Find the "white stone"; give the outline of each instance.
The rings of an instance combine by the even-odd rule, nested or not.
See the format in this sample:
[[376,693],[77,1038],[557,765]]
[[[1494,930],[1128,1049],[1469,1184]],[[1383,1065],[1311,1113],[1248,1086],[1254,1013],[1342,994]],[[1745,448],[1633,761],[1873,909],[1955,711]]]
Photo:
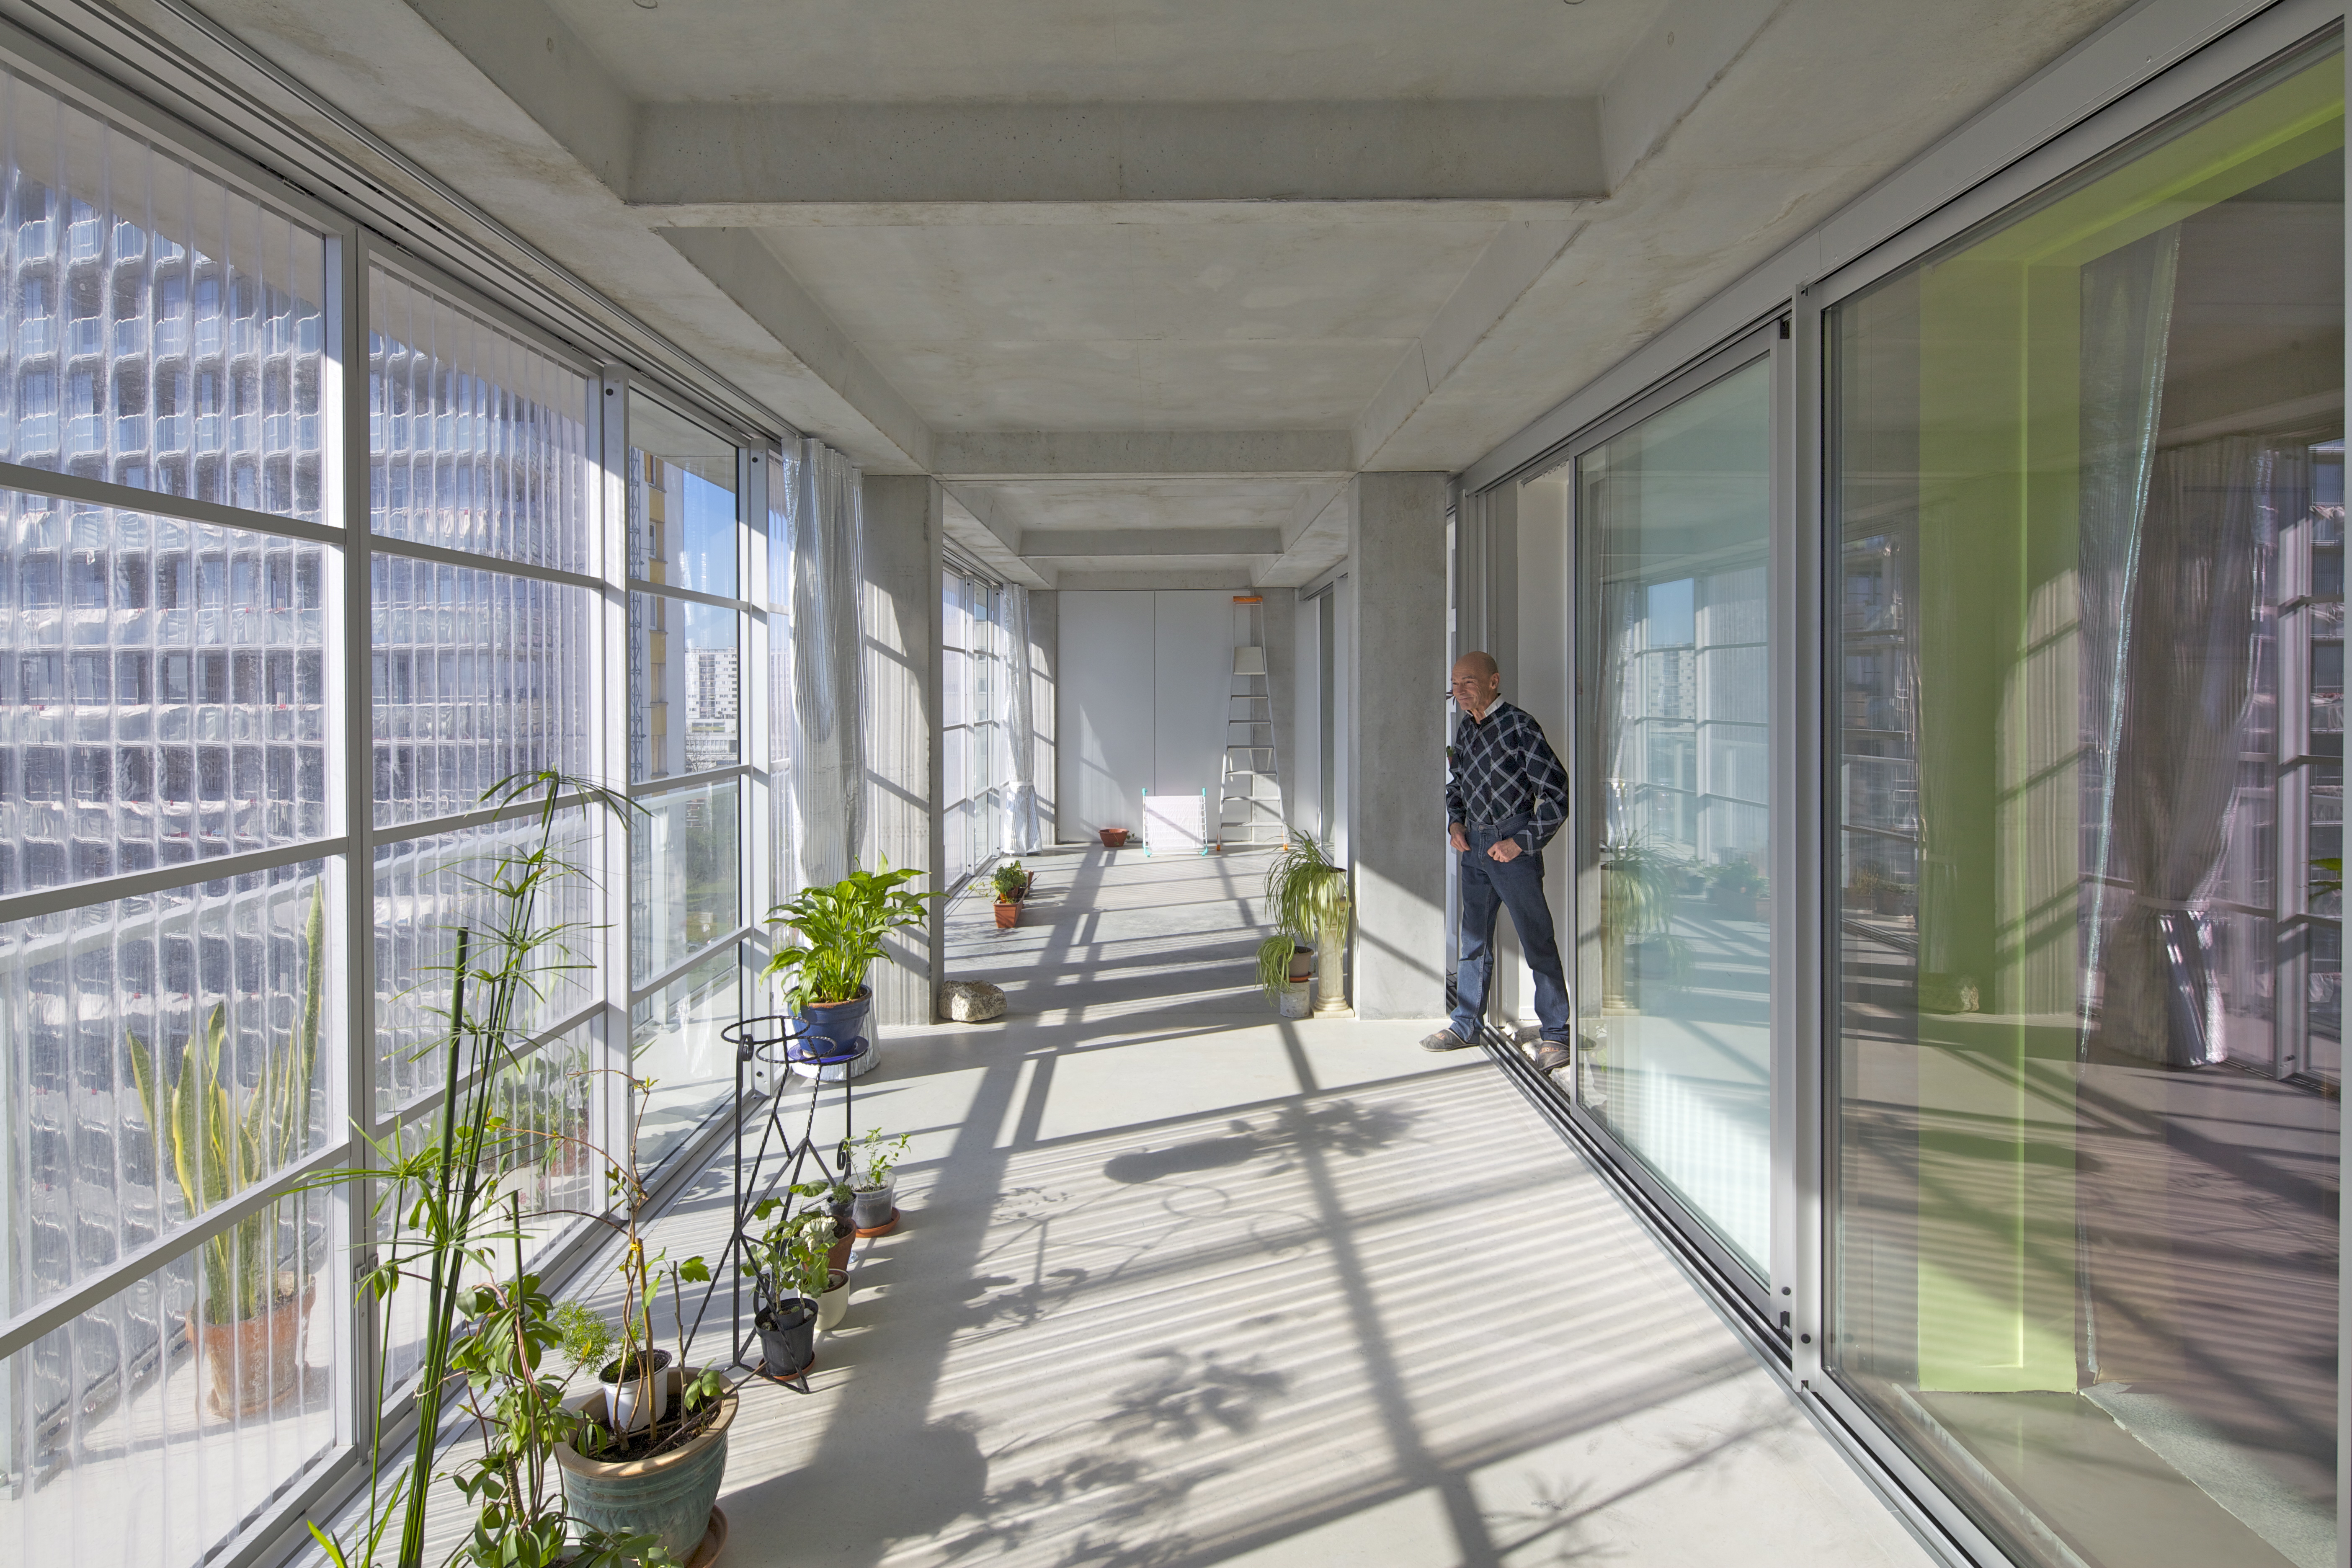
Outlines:
[[940,988],[939,1016],[950,1022],[979,1022],[999,1017],[1006,1012],[1006,996],[1000,987],[987,982],[959,981],[944,983]]

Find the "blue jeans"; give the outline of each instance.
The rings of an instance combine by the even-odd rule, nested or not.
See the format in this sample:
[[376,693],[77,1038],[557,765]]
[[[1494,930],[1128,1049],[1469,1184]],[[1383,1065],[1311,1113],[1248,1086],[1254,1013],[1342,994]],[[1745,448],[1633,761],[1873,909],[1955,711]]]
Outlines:
[[1570,1040],[1570,1003],[1552,916],[1544,895],[1542,854],[1525,851],[1507,862],[1494,861],[1486,852],[1492,844],[1522,829],[1524,823],[1507,820],[1490,827],[1464,829],[1471,848],[1459,856],[1460,914],[1455,1005],[1449,1023],[1456,1035],[1475,1039],[1483,1018],[1493,964],[1493,940],[1499,910],[1507,906],[1524,953],[1535,977],[1535,1005],[1543,1040],[1565,1044]]

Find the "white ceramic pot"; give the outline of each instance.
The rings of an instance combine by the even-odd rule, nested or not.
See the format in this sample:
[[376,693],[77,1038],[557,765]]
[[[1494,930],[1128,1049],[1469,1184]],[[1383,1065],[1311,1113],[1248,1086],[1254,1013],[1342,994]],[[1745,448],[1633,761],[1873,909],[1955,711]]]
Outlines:
[[[620,1435],[649,1427],[667,1417],[670,1379],[667,1373],[667,1352],[656,1352],[664,1366],[649,1379],[634,1376],[614,1381],[600,1379],[612,1430]],[[649,1405],[645,1396],[650,1392]]]
[[850,1287],[846,1271],[836,1269],[828,1272],[829,1288],[819,1295],[817,1325],[820,1331],[829,1331],[844,1319],[850,1296]]

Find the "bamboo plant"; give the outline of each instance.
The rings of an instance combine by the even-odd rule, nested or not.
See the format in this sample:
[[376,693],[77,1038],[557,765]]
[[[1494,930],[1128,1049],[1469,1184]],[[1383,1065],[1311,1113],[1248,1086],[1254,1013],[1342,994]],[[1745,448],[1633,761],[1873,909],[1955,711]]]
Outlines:
[[[134,1034],[126,1035],[134,1082],[146,1120],[159,1137],[191,1221],[254,1184],[309,1151],[314,1131],[313,1083],[324,1002],[324,880],[314,883],[303,931],[305,984],[295,1027],[287,1047],[266,1055],[257,1083],[248,1090],[239,1086],[229,1046],[226,1005],[215,1005],[199,1037],[189,1041],[175,1076],[166,1081],[149,1045]],[[204,1321],[215,1325],[245,1321],[272,1309],[277,1300],[276,1207],[267,1206],[228,1226],[200,1247]]]
[[[391,1237],[382,1255],[358,1274],[359,1287],[383,1300],[401,1289],[423,1289],[425,1342],[415,1397],[415,1430],[405,1470],[385,1453],[393,1311],[378,1311],[384,1337],[376,1353],[368,1508],[357,1557],[313,1522],[311,1532],[338,1568],[376,1563],[395,1523],[389,1560],[403,1568],[424,1568],[426,1510],[451,1384],[468,1340],[467,1319],[491,1310],[478,1281],[497,1272],[499,1245],[512,1242],[517,1249],[515,1290],[529,1291],[520,1268],[520,1215],[512,1205],[504,1213],[493,1195],[516,1150],[496,1109],[503,1073],[519,1064],[532,1043],[539,1003],[554,974],[584,965],[568,953],[572,925],[541,919],[541,903],[560,884],[584,872],[565,858],[556,825],[569,805],[626,816],[630,803],[609,789],[544,772],[503,780],[480,797],[492,810],[530,805],[537,831],[530,847],[503,857],[475,884],[489,906],[481,926],[457,929],[440,1017],[443,1096],[437,1119],[411,1138],[396,1132],[370,1142],[374,1163],[320,1173],[304,1185],[320,1189],[347,1184],[374,1193],[375,1233]],[[478,1562],[551,1562],[525,1539],[537,1526],[509,1510],[485,1521],[494,1539],[473,1555]]]

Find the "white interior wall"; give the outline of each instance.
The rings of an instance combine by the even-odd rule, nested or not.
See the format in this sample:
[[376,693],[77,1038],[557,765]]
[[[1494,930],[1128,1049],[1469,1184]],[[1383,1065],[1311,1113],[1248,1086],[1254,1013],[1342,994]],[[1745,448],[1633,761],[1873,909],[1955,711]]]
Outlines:
[[1227,703],[1232,679],[1231,594],[1218,591],[1071,591],[1058,593],[1058,826],[1064,841],[1089,839],[1103,826],[1140,827],[1140,793],[1210,792],[1213,809],[1221,786]]

